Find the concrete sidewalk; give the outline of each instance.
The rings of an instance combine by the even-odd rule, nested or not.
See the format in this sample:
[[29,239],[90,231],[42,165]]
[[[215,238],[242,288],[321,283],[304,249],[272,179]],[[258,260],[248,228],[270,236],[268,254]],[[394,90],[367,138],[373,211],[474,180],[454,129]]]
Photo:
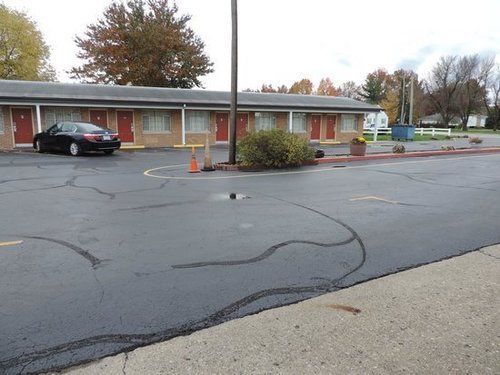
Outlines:
[[293,305],[267,311],[174,339],[101,360],[91,364],[67,370],[71,374],[197,374],[260,373],[385,374],[389,373],[434,374],[500,374],[500,244],[458,257],[388,276]]

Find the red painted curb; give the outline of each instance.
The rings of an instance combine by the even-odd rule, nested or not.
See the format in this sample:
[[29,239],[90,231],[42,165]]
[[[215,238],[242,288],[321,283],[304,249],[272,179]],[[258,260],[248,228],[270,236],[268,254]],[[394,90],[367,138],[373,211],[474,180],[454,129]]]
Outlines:
[[363,156],[330,157],[316,159],[317,164],[321,164],[343,162],[361,161],[385,159],[411,158],[416,157],[438,156],[445,155],[468,154],[495,153],[500,153],[500,147],[495,148],[467,149],[446,151],[442,150],[430,151],[424,151],[410,152],[402,154],[384,153],[386,154],[374,154]]

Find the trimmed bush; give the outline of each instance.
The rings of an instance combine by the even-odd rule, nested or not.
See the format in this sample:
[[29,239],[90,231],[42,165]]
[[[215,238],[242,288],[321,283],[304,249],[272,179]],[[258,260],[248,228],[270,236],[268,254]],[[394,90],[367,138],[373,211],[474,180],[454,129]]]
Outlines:
[[237,154],[238,160],[242,166],[254,166],[270,168],[277,168],[296,167],[314,159],[314,149],[310,148],[307,141],[294,134],[286,132],[280,129],[274,129],[263,131],[253,132],[249,134],[242,140],[238,143]]

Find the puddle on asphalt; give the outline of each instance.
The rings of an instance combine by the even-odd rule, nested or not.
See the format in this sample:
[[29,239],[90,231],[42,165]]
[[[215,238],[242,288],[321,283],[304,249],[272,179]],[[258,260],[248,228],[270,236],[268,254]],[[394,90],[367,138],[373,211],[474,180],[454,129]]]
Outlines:
[[231,200],[248,199],[251,197],[242,194],[234,193],[230,193],[229,195],[229,199]]
[[221,193],[219,194],[214,194],[210,195],[210,200],[214,201],[233,200],[240,200],[249,199],[252,197],[243,194],[237,193]]

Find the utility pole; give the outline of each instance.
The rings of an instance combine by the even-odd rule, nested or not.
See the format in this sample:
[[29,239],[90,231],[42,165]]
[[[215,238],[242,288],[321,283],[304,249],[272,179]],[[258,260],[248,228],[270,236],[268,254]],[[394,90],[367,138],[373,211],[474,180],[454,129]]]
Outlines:
[[412,74],[410,82],[410,99],[409,118],[409,124],[412,125],[413,123],[413,119],[412,121],[413,115],[413,110],[414,92],[414,78]]
[[403,74],[402,83],[402,97],[401,108],[400,123],[403,124],[404,124],[404,113],[405,95],[405,78]]
[[231,97],[230,110],[229,153],[229,164],[236,164],[236,133],[237,111],[237,80],[238,76],[237,72],[238,66],[238,38],[237,31],[238,33],[237,18],[237,0],[231,0],[231,17],[232,21],[231,56]]

